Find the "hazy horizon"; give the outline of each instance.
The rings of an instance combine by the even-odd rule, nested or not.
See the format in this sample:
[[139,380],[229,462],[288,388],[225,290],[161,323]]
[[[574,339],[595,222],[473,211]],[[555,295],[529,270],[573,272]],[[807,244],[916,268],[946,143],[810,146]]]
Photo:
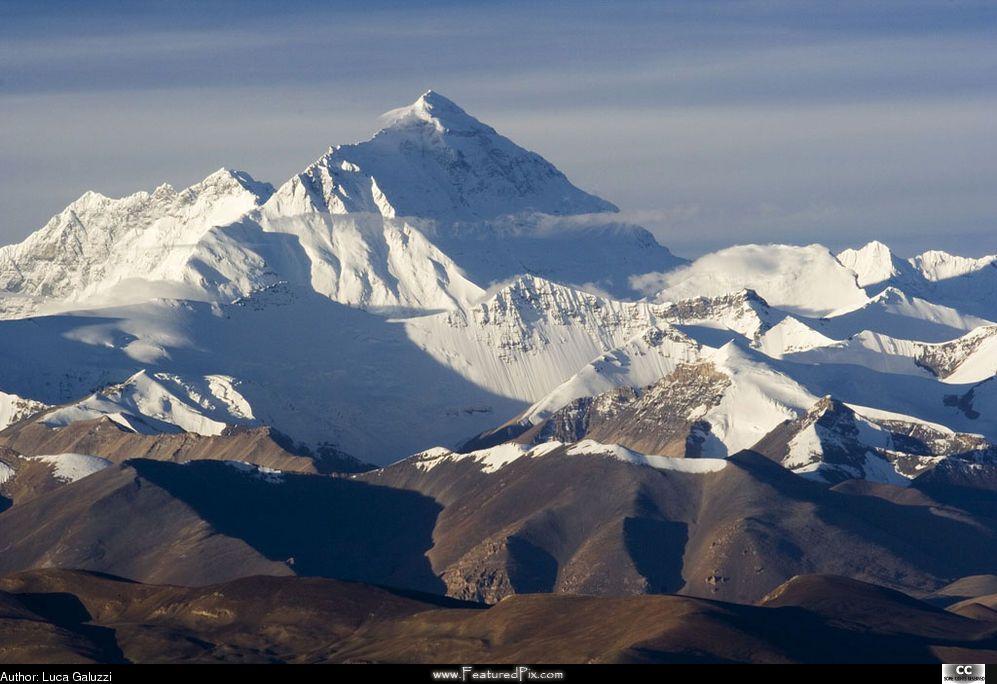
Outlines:
[[88,189],[117,197],[166,183],[182,188],[226,165],[278,186],[333,145],[364,139],[376,130],[379,113],[409,103],[431,87],[523,146],[542,154],[580,187],[613,202],[678,255],[694,256],[731,244],[757,242],[813,243],[837,249],[879,239],[906,256],[934,247],[969,256],[997,252],[997,116],[997,5],[981,2],[836,3],[833,7],[805,8],[787,2],[635,3],[476,6],[444,1],[417,8],[393,1],[311,8],[301,3],[146,3],[140,8],[117,2],[31,4],[0,1],[0,107],[8,132],[0,141],[0,243],[17,242]]

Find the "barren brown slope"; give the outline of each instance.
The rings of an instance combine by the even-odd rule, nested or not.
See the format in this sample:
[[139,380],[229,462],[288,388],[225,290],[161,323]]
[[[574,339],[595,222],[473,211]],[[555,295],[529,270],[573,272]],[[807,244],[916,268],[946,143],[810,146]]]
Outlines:
[[370,466],[339,452],[331,451],[318,455],[306,454],[295,448],[288,439],[268,427],[228,427],[222,435],[208,436],[185,432],[157,434],[140,434],[127,429],[106,417],[73,423],[64,427],[52,428],[40,422],[45,414],[39,414],[0,431],[0,444],[25,455],[77,453],[103,457],[116,463],[135,458],[180,462],[205,459],[220,460],[236,460],[292,472],[357,472],[368,470]]
[[[60,624],[85,643],[71,642],[72,647],[81,650],[96,628],[113,634],[112,649],[105,643],[90,646],[99,653],[117,652],[120,659],[136,662],[310,662],[327,660],[336,652],[338,643],[377,623],[436,608],[465,605],[448,599],[420,594],[406,594],[369,585],[308,578],[251,577],[199,588],[134,583],[104,575],[75,571],[41,569],[0,578],[0,596],[22,597],[36,607],[36,622]],[[32,653],[31,632],[42,628],[33,624],[27,630],[13,626],[3,662],[59,661]]]
[[285,575],[294,573],[355,579],[440,592],[443,584],[430,572],[425,555],[439,507],[424,496],[327,475],[279,474],[213,461],[196,461],[183,465],[137,459],[111,467],[0,513],[0,572],[13,572],[38,567],[61,567],[94,570],[145,581],[184,584],[207,584],[255,574]]
[[81,480],[39,495],[0,514],[0,571],[8,572],[37,567],[63,567],[93,569],[154,582],[181,582],[206,583],[248,574],[292,574],[286,563],[266,558],[243,540],[222,534],[187,504],[127,466],[113,466]]
[[955,578],[997,567],[997,527],[993,519],[942,505],[923,494],[901,504],[880,492],[838,491],[799,477],[760,455],[745,452],[735,455],[720,472],[692,474],[634,465],[599,455],[569,455],[562,449],[540,457],[518,459],[490,474],[469,458],[444,461],[426,470],[410,460],[356,478],[374,483],[412,489],[438,501],[443,507],[433,533],[434,544],[428,555],[452,596],[494,601],[513,593],[570,592],[610,595],[671,592],[745,602],[758,600],[793,575],[816,572],[839,574],[919,593],[928,593]]
[[991,574],[983,574],[964,577],[950,583],[926,596],[925,600],[935,605],[946,607],[961,602],[979,597],[983,597],[993,594],[997,595],[997,575]]
[[[919,504],[897,503],[884,496],[869,496],[857,491],[842,491],[805,480],[756,453],[742,452],[731,457],[729,465],[711,481],[705,491],[685,564],[690,593],[703,593],[691,582],[710,572],[718,588],[715,596],[736,600],[756,600],[792,575],[814,573],[842,575],[918,594],[926,593],[956,577],[981,572],[997,565],[997,522],[993,518],[928,501]],[[965,554],[967,547],[984,547],[979,554]]]
[[914,498],[888,495],[886,488],[832,488],[800,478],[762,456],[746,452],[733,456],[719,472],[690,473],[642,466],[601,455],[572,455],[563,447],[541,456],[520,458],[490,473],[467,456],[444,459],[428,469],[416,461],[405,461],[380,471],[345,477],[268,472],[209,460],[179,465],[141,459],[107,469],[0,513],[0,571],[10,572],[44,566],[86,568],[147,581],[201,584],[257,573],[314,575],[371,582],[492,602],[513,594],[551,592],[614,596],[650,593],[678,593],[741,602],[757,601],[793,575],[818,572],[843,575],[923,595],[959,578],[997,568],[997,525],[991,517],[942,504],[921,491]]
[[963,638],[969,633],[984,636],[995,632],[994,626],[976,622],[891,589],[839,576],[823,575],[803,575],[792,578],[763,599],[758,605],[773,607],[797,606],[828,619],[862,625],[882,634],[896,633],[915,634],[941,642]]
[[[79,626],[75,629],[64,625],[65,620],[53,619],[38,610],[36,596],[11,594],[0,590],[0,663],[79,663],[120,662],[120,651],[112,640],[108,640],[110,630],[94,625]],[[72,605],[78,603],[74,596],[67,595],[62,603]]]
[[[404,594],[369,585],[321,579],[254,577],[202,588],[144,585],[86,573],[48,570],[28,572],[0,579],[0,629],[8,629],[0,657],[5,662],[76,660],[125,660],[135,662],[527,662],[550,663],[626,662],[934,662],[951,655],[987,660],[997,654],[997,626],[949,614],[940,618],[936,608],[867,585],[812,578],[782,594],[779,607],[739,605],[679,596],[642,596],[614,598],[548,595],[515,596],[487,609],[424,595]],[[847,620],[838,612],[816,610],[828,585],[835,587],[835,600],[848,607]],[[42,645],[34,640],[40,634],[52,635]]]
[[13,505],[25,502],[36,496],[63,486],[65,482],[54,477],[54,466],[50,463],[23,457],[19,454],[5,447],[0,447],[0,464],[9,468],[12,473],[4,482],[0,482],[0,512]]

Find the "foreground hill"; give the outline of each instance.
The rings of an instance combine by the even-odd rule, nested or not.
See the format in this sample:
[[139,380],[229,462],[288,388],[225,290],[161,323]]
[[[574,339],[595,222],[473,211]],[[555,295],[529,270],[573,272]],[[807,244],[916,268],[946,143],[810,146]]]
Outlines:
[[0,662],[300,662],[479,662],[623,663],[714,662],[925,662],[987,660],[997,655],[997,623],[963,617],[878,587],[827,576],[806,576],[793,579],[756,607],[674,596],[609,598],[538,595],[512,597],[490,608],[360,584],[321,579],[252,577],[198,589],[134,583],[91,573],[45,570],[0,577]]
[[838,574],[924,595],[960,577],[990,572],[997,564],[994,492],[977,488],[969,498],[962,482],[936,478],[923,490],[917,480],[908,488],[852,480],[833,487],[801,477],[759,454],[744,451],[727,459],[661,457],[585,440],[573,444],[505,445],[466,454],[436,449],[368,473],[336,476],[283,472],[239,462],[193,461],[183,464],[145,460],[108,463],[74,482],[38,482],[40,463],[30,459],[1,485],[14,501],[0,516],[0,572],[16,572],[38,567],[81,568],[145,581],[195,585],[231,580],[249,574],[296,574],[364,581],[494,603],[512,594],[543,592],[606,595],[674,593],[742,602],[757,601],[794,575],[811,572]]

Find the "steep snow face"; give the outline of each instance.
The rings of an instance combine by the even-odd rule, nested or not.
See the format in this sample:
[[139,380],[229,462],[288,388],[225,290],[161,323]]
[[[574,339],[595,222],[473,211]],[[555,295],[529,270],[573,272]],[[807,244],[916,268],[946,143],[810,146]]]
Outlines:
[[997,262],[997,255],[990,255],[978,258],[969,258],[953,255],[943,251],[931,250],[914,257],[910,261],[911,265],[915,268],[929,281],[936,282],[977,273],[989,267],[994,267]]
[[393,314],[411,311],[424,313],[458,308],[481,298],[485,291],[466,278],[461,268],[426,237],[420,229],[408,221],[369,214],[355,215],[335,215],[318,212],[285,217],[265,209],[260,215],[212,232],[196,249],[190,260],[192,270],[205,274],[203,281],[221,276],[221,291],[231,297],[242,296],[279,283],[308,288],[342,304],[376,312]]
[[44,403],[0,391],[0,431],[10,425],[26,418],[49,407]]
[[699,419],[709,423],[711,435],[717,439],[704,442],[702,455],[721,457],[749,448],[781,422],[795,418],[813,404],[817,398],[790,377],[766,363],[763,358],[744,349],[734,343],[730,343],[705,358],[730,379],[730,386],[726,389],[720,402],[703,413]]
[[941,343],[928,343],[899,339],[866,330],[840,342],[831,342],[809,349],[796,350],[780,355],[790,360],[819,364],[823,363],[854,364],[885,373],[894,373],[936,378],[950,384],[964,384],[982,381],[997,373],[997,326],[984,326],[952,341]]
[[919,275],[909,262],[905,261],[894,255],[888,246],[878,241],[873,241],[858,249],[847,249],[836,255],[839,262],[856,274],[857,281],[860,287],[867,288],[885,283],[909,285],[916,282]]
[[60,481],[67,483],[74,482],[100,471],[112,465],[111,461],[95,456],[71,453],[43,455],[28,457],[32,460],[36,460],[53,466],[53,476]]
[[653,284],[661,286],[655,301],[675,301],[702,296],[715,296],[747,289],[753,290],[772,306],[803,315],[822,316],[839,309],[861,306],[866,300],[865,292],[857,285],[855,274],[844,266],[825,248],[819,245],[800,247],[784,245],[743,245],[729,248],[701,257],[690,265],[641,281],[649,286]]
[[702,354],[702,347],[677,330],[669,328],[652,328],[603,354],[589,363],[534,404],[517,421],[525,424],[538,424],[563,407],[580,398],[599,395],[616,387],[642,387],[653,383],[672,372],[679,365],[695,362]]
[[966,314],[953,308],[933,303],[924,299],[909,295],[900,289],[891,286],[874,296],[867,299],[858,307],[831,312],[822,323],[822,331],[837,339],[843,339],[863,330],[870,330],[898,338],[928,342],[944,342],[955,338],[980,326],[992,325],[993,321]]
[[799,353],[833,344],[834,340],[824,335],[792,316],[787,316],[777,324],[762,334],[753,345],[768,356],[775,358],[781,358],[786,355]]
[[231,222],[260,205],[273,192],[270,186],[256,182],[246,173],[221,169],[197,184],[179,192],[164,184],[151,193],[140,192],[121,199],[112,199],[89,191],[20,244],[0,248],[0,310],[4,317],[29,314],[45,308],[64,309],[73,304],[92,303],[94,295],[103,294],[123,300],[152,297],[150,283],[169,281],[176,285],[159,291],[194,296],[196,288],[183,288],[178,284],[191,281],[186,262],[196,245],[211,227]]
[[405,326],[411,340],[439,362],[475,383],[500,395],[531,401],[544,396],[594,358],[626,343],[637,336],[666,325],[664,307],[644,302],[620,302],[552,283],[534,276],[522,276],[504,286],[488,299],[465,310],[406,320]]
[[269,207],[237,224],[212,231],[190,257],[190,271],[199,275],[198,283],[233,298],[282,281],[312,289],[340,303],[380,313],[430,312],[462,308],[483,298],[481,285],[506,280],[526,272],[551,278],[597,292],[608,291],[623,298],[636,295],[629,285],[631,275],[682,263],[642,228],[623,224],[535,214],[477,222],[441,223],[415,218],[395,219],[373,214],[333,214],[318,211],[285,216]]
[[997,326],[988,326],[979,328],[956,340],[938,345],[926,345],[917,361],[950,384],[977,383],[997,375]]
[[150,373],[140,371],[123,383],[102,390],[73,405],[56,409],[43,416],[41,422],[49,427],[58,428],[80,420],[89,420],[106,416],[126,429],[145,434],[185,431],[203,435],[219,435],[229,425],[244,424],[257,424],[249,404],[236,388],[239,383],[229,376],[213,375],[192,379],[168,373]]
[[367,142],[333,147],[317,162],[282,186],[268,203],[266,212],[289,216],[318,212],[341,213],[377,213],[387,217],[415,216],[443,221],[484,219],[521,212],[540,212],[548,214],[581,214],[616,211],[616,207],[573,186],[561,172],[537,154],[522,149],[439,94],[430,90],[410,106],[388,112],[383,118],[385,127]]

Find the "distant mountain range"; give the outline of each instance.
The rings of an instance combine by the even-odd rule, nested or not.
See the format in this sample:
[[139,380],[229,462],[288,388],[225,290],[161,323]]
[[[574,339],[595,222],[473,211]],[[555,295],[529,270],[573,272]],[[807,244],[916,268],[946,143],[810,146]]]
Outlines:
[[490,603],[520,593],[675,594],[751,604],[800,574],[840,575],[924,597],[963,577],[995,573],[997,557],[997,256],[971,259],[934,251],[903,260],[879,241],[835,254],[820,245],[737,245],[687,262],[660,245],[646,229],[619,220],[615,206],[572,185],[556,168],[432,91],[383,117],[383,128],[368,141],[334,147],[278,188],[224,168],[182,192],[165,185],[116,200],[89,191],[20,244],[0,248],[0,572],[56,567],[102,572],[151,583],[199,585],[254,575],[320,575]]

